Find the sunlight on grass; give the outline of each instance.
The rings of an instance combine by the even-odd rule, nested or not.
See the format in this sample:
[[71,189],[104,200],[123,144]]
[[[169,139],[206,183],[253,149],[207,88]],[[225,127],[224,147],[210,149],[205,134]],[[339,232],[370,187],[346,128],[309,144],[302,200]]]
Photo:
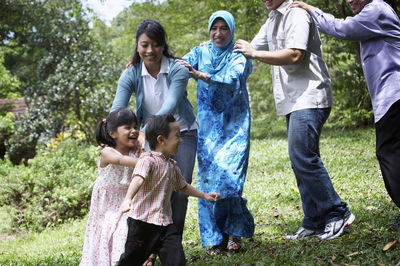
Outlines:
[[[197,213],[197,199],[190,197],[183,240],[188,265],[294,265],[321,265],[332,264],[375,265],[379,264],[394,265],[400,262],[400,245],[396,244],[387,252],[381,251],[387,243],[400,238],[400,232],[388,231],[386,224],[396,216],[399,212],[386,193],[375,154],[375,139],[373,129],[363,129],[344,131],[328,128],[323,133],[321,141],[321,156],[339,195],[347,204],[356,217],[354,225],[340,238],[329,241],[321,241],[314,239],[295,241],[285,240],[284,236],[297,230],[301,224],[302,214],[301,203],[294,176],[289,163],[285,135],[278,135],[262,140],[253,140],[251,146],[251,158],[244,190],[244,196],[248,201],[248,206],[254,216],[256,227],[255,236],[251,239],[244,239],[244,252],[211,257],[205,255],[205,248],[201,247]],[[79,265],[86,220],[76,221],[55,229],[50,229],[41,233],[26,233],[21,235],[7,236],[3,232],[6,224],[2,219],[7,216],[4,212],[0,212],[3,239],[0,244],[0,265]],[[196,171],[193,183],[196,184]]]

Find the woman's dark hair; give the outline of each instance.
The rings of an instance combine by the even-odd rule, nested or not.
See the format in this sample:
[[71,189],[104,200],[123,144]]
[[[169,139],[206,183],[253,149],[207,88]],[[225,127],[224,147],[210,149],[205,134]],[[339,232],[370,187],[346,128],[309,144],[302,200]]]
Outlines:
[[133,123],[137,124],[137,118],[134,113],[130,110],[126,108],[122,108],[114,111],[109,114],[106,119],[104,119],[97,124],[96,131],[96,139],[97,143],[101,146],[107,145],[113,147],[117,146],[114,140],[109,134],[108,131],[116,131],[119,126],[125,125],[129,125]]
[[146,124],[145,137],[149,144],[151,150],[155,150],[156,147],[158,142],[157,141],[157,137],[161,135],[167,138],[170,132],[170,128],[169,124],[176,121],[173,115],[171,114],[166,114],[164,115],[160,115],[152,116],[147,120]]
[[169,50],[168,45],[166,39],[167,39],[167,35],[164,29],[160,23],[156,20],[152,19],[143,19],[139,24],[136,31],[135,42],[136,43],[135,52],[130,62],[129,63],[135,66],[140,62],[140,57],[137,49],[139,37],[144,33],[152,40],[156,42],[160,45],[164,47],[163,55],[169,58],[175,58]]

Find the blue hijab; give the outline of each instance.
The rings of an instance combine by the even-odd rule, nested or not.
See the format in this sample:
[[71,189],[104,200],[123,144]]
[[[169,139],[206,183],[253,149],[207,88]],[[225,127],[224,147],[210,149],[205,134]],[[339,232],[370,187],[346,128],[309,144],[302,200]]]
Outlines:
[[231,36],[230,40],[222,47],[215,46],[211,40],[207,44],[207,46],[203,46],[202,53],[202,62],[206,71],[211,74],[213,74],[217,72],[223,68],[229,60],[233,51],[233,47],[235,42],[233,40],[234,38],[235,24],[233,15],[227,11],[221,10],[212,14],[209,19],[209,23],[208,27],[209,33],[212,26],[216,19],[221,18],[226,22],[229,28]]

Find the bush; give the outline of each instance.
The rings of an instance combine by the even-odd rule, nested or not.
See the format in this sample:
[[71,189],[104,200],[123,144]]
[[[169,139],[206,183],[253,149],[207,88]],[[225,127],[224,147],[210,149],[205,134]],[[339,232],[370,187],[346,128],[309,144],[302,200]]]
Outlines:
[[40,231],[47,227],[60,224],[68,220],[83,217],[88,211],[90,200],[91,190],[91,186],[97,175],[96,156],[95,147],[80,143],[73,139],[68,139],[60,143],[55,151],[42,151],[33,159],[29,160],[29,166],[19,165],[14,167],[8,159],[0,164],[0,180],[3,185],[0,188],[0,206],[8,206],[12,220],[11,227],[15,232],[23,228]]

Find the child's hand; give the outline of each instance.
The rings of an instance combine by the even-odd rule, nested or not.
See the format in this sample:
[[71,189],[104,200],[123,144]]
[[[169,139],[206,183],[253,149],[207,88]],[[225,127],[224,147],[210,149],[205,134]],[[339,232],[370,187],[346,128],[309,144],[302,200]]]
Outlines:
[[220,193],[210,192],[212,193],[205,193],[205,200],[210,201],[218,201],[216,200],[220,199]]
[[123,213],[125,213],[129,211],[130,211],[131,207],[131,201],[125,200],[124,200],[121,205],[120,207],[120,211]]

